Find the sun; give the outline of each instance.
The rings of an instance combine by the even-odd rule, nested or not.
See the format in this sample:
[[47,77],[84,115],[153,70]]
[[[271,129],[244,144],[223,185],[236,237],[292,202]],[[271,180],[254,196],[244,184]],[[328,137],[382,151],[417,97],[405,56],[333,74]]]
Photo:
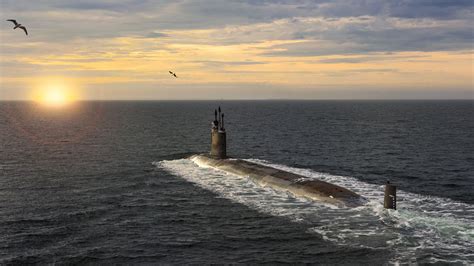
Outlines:
[[66,104],[67,104],[68,100],[66,96],[63,92],[63,91],[57,89],[54,89],[46,91],[41,100],[41,102],[51,106],[62,106]]
[[61,82],[45,82],[47,83],[40,86],[38,86],[33,95],[34,101],[46,106],[51,107],[62,107],[68,105],[73,102],[77,99],[77,93],[67,83]]
[[44,105],[54,107],[61,107],[69,104],[74,101],[74,97],[73,97],[72,93],[65,88],[57,87],[51,87],[43,90],[39,93],[38,97],[36,97],[36,101]]

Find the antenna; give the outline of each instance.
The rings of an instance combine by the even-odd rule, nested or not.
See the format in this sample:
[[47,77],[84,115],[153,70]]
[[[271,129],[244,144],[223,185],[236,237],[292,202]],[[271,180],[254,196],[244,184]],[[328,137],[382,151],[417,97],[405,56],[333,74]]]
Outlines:
[[220,128],[224,129],[224,113],[222,113],[222,127]]
[[215,122],[217,119],[217,110],[215,108],[215,114],[214,112],[215,118]]
[[221,122],[221,109],[219,105],[218,109],[219,117],[219,125]]

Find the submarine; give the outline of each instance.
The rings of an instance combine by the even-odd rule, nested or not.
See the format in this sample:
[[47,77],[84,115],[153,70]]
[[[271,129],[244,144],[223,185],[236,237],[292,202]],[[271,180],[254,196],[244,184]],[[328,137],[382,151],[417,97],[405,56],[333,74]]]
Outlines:
[[219,111],[214,110],[214,120],[211,124],[211,148],[210,153],[193,155],[188,158],[200,167],[212,168],[245,178],[249,178],[258,184],[264,187],[269,187],[277,191],[288,192],[298,197],[303,197],[315,201],[331,204],[340,207],[358,207],[368,202],[365,198],[354,192],[343,187],[319,180],[311,179],[307,177],[267,166],[227,156],[227,148],[226,131],[224,125],[224,115],[219,106]]

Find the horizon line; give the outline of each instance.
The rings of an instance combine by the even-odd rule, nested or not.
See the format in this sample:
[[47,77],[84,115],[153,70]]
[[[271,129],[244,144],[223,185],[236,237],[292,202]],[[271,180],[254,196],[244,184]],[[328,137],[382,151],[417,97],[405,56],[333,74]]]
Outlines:
[[[474,98],[450,98],[446,99],[430,98],[409,99],[405,98],[387,98],[365,99],[333,99],[329,98],[325,99],[306,99],[280,98],[258,99],[253,99],[244,98],[240,99],[86,99],[70,101],[73,103],[76,102],[129,102],[133,101],[138,102],[146,102],[169,101],[474,101]],[[25,99],[12,99],[4,100],[0,99],[0,102],[36,102],[35,100]]]

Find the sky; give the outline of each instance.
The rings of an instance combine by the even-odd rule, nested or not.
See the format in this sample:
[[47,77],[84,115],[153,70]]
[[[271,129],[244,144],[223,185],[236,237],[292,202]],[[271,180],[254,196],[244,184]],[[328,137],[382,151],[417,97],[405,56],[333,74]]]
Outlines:
[[[474,25],[474,0],[333,0],[228,0],[175,0],[171,1],[129,0],[118,1],[112,0],[0,0],[0,100],[27,100],[52,87],[84,100],[269,99],[474,99]],[[25,35],[20,29],[13,30],[13,24],[6,19],[15,19],[28,28],[29,36]],[[178,79],[171,76],[169,70],[176,72]]]

